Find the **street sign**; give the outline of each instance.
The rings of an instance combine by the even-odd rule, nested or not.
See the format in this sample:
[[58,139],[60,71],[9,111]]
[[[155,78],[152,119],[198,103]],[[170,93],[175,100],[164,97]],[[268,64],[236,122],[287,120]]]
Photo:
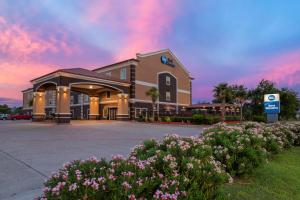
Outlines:
[[280,113],[280,99],[279,94],[265,94],[264,97],[264,109],[265,113],[270,114],[275,114]]

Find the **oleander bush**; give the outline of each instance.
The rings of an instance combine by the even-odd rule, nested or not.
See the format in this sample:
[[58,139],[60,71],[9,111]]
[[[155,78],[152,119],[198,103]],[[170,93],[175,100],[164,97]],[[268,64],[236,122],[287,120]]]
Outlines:
[[161,141],[149,140],[133,148],[128,158],[124,158],[118,155],[113,157],[110,161],[99,160],[95,157],[85,160],[80,160],[67,163],[45,183],[44,191],[40,199],[163,199],[215,199],[220,196],[219,189],[221,184],[232,182],[234,177],[249,173],[272,155],[295,145],[300,145],[300,124],[275,124],[269,125],[257,123],[244,123],[240,125],[230,126],[218,124],[204,131],[203,135],[196,137],[181,137],[177,135],[168,135]]

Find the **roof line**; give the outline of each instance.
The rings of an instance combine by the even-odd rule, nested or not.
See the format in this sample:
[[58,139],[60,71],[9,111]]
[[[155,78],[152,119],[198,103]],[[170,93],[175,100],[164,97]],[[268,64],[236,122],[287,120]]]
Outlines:
[[134,58],[130,58],[132,59],[129,59],[121,61],[111,64],[100,67],[92,70],[90,71],[94,71],[108,68],[119,64],[131,61],[135,61],[138,62],[140,61]]

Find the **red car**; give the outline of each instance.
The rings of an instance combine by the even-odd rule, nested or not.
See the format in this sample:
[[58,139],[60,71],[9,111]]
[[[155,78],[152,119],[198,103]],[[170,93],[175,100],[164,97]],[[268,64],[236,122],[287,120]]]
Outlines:
[[27,119],[28,120],[32,118],[32,116],[23,114],[11,114],[9,118],[12,120],[18,120]]

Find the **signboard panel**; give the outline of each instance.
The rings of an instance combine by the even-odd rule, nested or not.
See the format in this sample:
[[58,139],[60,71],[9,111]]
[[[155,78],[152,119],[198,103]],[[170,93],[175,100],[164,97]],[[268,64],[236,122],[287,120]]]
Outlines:
[[279,94],[265,94],[264,97],[264,109],[265,113],[270,114],[275,114],[280,113],[280,99]]

